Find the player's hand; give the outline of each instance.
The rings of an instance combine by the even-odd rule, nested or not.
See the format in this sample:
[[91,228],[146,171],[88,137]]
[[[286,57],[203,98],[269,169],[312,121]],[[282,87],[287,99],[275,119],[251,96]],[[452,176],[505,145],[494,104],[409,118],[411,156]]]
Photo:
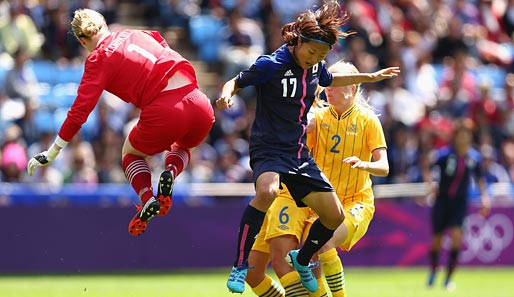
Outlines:
[[216,107],[222,110],[229,108],[234,104],[234,101],[233,101],[231,96],[222,95],[219,99],[216,100]]
[[491,205],[490,200],[488,196],[484,196],[486,197],[481,197],[481,203],[482,203],[481,207],[479,211],[480,215],[481,215],[484,217],[485,217],[490,213]]
[[369,167],[369,163],[361,160],[357,157],[356,156],[352,156],[344,159],[343,158],[343,163],[345,163],[350,164],[351,168],[364,169],[370,168]]
[[37,154],[29,160],[27,167],[27,171],[29,176],[32,176],[35,170],[36,166],[40,167],[49,165],[55,159],[56,155],[52,156],[52,154],[49,154],[47,150],[43,152]]
[[383,69],[380,70],[371,74],[371,76],[372,82],[376,82],[381,81],[385,79],[389,79],[398,76],[400,73],[400,68],[396,66],[395,67],[391,67]]

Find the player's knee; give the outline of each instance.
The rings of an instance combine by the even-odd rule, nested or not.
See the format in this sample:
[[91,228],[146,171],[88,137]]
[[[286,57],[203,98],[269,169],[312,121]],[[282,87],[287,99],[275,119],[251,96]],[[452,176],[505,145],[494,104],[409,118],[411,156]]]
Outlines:
[[322,220],[320,216],[320,219],[324,226],[332,230],[334,230],[338,228],[343,222],[345,217],[344,212],[341,207],[341,209],[334,209],[334,212],[331,212],[329,215],[325,216]]
[[276,189],[272,187],[261,187],[256,189],[256,194],[255,198],[262,202],[264,204],[271,205],[275,198],[277,197],[278,193],[278,189]]

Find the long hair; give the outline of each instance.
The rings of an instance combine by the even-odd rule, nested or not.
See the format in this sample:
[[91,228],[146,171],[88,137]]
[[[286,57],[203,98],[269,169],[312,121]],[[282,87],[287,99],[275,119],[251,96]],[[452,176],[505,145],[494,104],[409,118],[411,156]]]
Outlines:
[[353,32],[346,32],[340,31],[340,27],[346,24],[350,18],[350,14],[345,10],[341,6],[337,1],[324,1],[323,5],[315,11],[308,10],[300,14],[295,21],[287,24],[282,27],[282,36],[285,43],[289,45],[297,45],[299,37],[304,41],[314,40],[325,43],[331,47],[336,43],[339,37],[345,38],[355,33]]

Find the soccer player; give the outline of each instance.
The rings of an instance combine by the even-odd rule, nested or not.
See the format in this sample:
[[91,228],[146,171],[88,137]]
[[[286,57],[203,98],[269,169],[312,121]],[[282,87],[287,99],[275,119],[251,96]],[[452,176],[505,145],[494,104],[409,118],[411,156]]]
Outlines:
[[424,170],[424,180],[430,184],[429,200],[436,198],[431,211],[432,228],[433,232],[430,253],[430,270],[428,282],[428,286],[433,286],[437,270],[443,235],[445,231],[449,231],[451,242],[446,274],[444,285],[447,290],[451,291],[455,289],[455,284],[451,279],[458,263],[458,257],[462,240],[462,230],[463,222],[468,210],[468,190],[474,176],[480,192],[481,214],[485,216],[489,212],[490,202],[486,189],[486,183],[481,166],[481,155],[472,147],[473,133],[473,122],[469,119],[465,118],[456,120],[453,141],[451,145],[438,151],[433,167],[439,170],[439,181],[434,183],[429,169]]
[[[200,144],[208,134],[214,122],[214,113],[209,98],[199,90],[195,71],[190,62],[169,47],[164,38],[157,32],[125,29],[114,32],[109,31],[103,15],[91,9],[80,9],[75,11],[71,26],[73,32],[78,41],[89,53],[85,63],[85,68],[78,90],[78,94],[63,123],[54,142],[48,150],[35,155],[27,164],[28,175],[33,175],[36,166],[45,166],[51,163],[80,129],[96,105],[104,90],[141,109],[139,121],[130,132],[122,148],[122,166],[126,176],[142,203],[129,224],[128,230],[131,235],[140,235],[146,230],[147,224],[155,215],[163,216],[170,210],[172,203],[172,190],[174,180],[188,164],[190,157],[190,149]],[[146,161],[146,157],[166,151],[164,159],[165,171],[161,174],[156,196],[152,188],[150,168]]]
[[343,209],[330,183],[309,155],[305,142],[307,121],[307,114],[313,102],[317,86],[342,86],[365,82],[376,82],[396,76],[400,71],[398,67],[391,67],[371,73],[331,75],[326,68],[324,59],[338,38],[349,36],[338,29],[348,21],[348,15],[336,1],[325,2],[315,11],[308,10],[298,16],[295,22],[288,23],[282,29],[282,34],[285,44],[271,54],[259,57],[252,66],[224,84],[221,95],[215,103],[219,109],[227,109],[233,104],[232,97],[238,89],[253,85],[257,90],[257,100],[256,113],[250,137],[250,162],[254,175],[256,194],[244,211],[240,223],[236,257],[227,285],[230,291],[240,293],[244,291],[245,279],[248,269],[247,259],[255,237],[261,228],[265,214],[279,191],[281,182],[287,186],[296,202],[301,206],[309,206],[319,215],[319,219],[314,222],[305,243],[300,250],[293,250],[288,253],[289,259],[301,277],[302,283],[309,291],[316,291],[317,283],[308,265],[311,258],[330,238],[335,230],[344,220]]
[[[325,91],[329,105],[322,108],[313,108],[313,117],[308,124],[307,144],[315,161],[328,177],[342,203],[345,214],[345,220],[336,230],[333,237],[320,249],[319,259],[332,296],[339,297],[346,296],[345,283],[342,263],[338,255],[336,248],[348,251],[364,236],[373,217],[375,208],[370,175],[386,176],[389,171],[385,137],[381,124],[373,109],[362,96],[359,84],[342,87],[326,87]],[[302,238],[302,232],[308,229],[313,219],[308,208],[297,208],[287,196],[287,192],[281,191],[266,214],[266,219],[249,256],[249,265],[255,268],[248,271],[247,282],[257,295],[273,289],[270,285],[269,277],[264,274],[271,254],[272,266],[285,290],[287,296],[294,296],[302,290],[298,286],[298,275],[293,272],[284,260],[287,250],[298,246]],[[354,65],[340,60],[330,67],[329,71],[334,74],[359,73]],[[310,296],[327,296],[322,280],[318,279],[320,289]]]

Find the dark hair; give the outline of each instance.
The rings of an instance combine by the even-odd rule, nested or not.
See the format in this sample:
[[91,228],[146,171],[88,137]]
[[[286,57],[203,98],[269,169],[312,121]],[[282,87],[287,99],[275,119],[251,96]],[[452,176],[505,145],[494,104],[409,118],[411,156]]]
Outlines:
[[302,41],[314,41],[324,43],[331,47],[337,42],[338,37],[344,37],[344,39],[355,32],[343,32],[338,29],[348,22],[350,18],[349,13],[341,7],[337,1],[324,1],[323,5],[315,11],[308,10],[298,16],[296,20],[283,26],[282,31],[283,40],[289,45],[294,45],[298,44],[298,38],[302,38]]

